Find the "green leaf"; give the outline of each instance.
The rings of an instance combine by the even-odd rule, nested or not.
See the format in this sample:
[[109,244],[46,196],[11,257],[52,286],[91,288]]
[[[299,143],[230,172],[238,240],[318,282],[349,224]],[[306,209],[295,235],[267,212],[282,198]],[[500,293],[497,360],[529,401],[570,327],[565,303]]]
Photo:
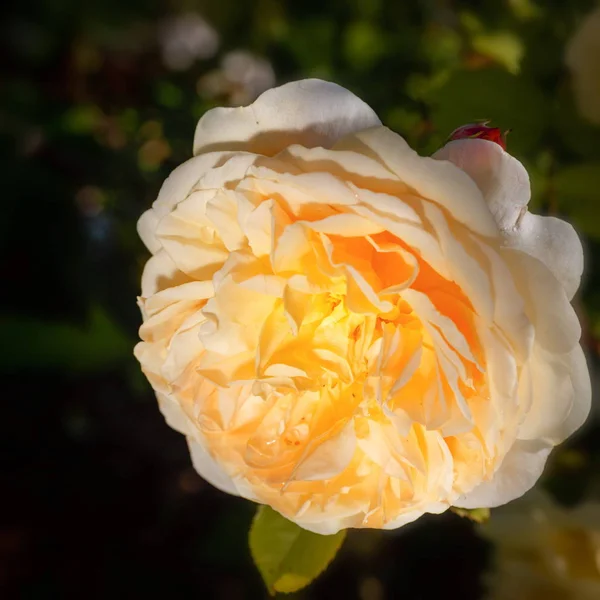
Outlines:
[[319,535],[305,530],[285,518],[268,506],[261,506],[257,511],[249,533],[249,544],[252,557],[261,574],[270,594],[273,595],[277,592],[289,593],[297,591],[311,583],[318,575],[322,573],[333,559],[345,539],[345,530],[330,536]]
[[565,213],[578,229],[596,239],[600,238],[600,163],[586,163],[564,168],[556,173],[553,182],[553,191],[561,212]]
[[484,523],[488,521],[490,517],[490,509],[488,508],[467,509],[456,507],[452,507],[451,510],[456,514],[462,517],[467,518],[472,521],[480,524]]

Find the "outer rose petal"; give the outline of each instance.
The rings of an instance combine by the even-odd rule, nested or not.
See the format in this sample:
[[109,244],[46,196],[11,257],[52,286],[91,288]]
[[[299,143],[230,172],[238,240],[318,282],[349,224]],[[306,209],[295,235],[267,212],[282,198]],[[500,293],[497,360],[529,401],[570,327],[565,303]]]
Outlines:
[[165,251],[162,249],[149,259],[144,268],[142,276],[141,291],[142,297],[147,298],[162,290],[185,282],[186,277],[177,267],[173,261]]
[[161,241],[157,238],[156,231],[159,220],[169,213],[175,205],[187,197],[194,185],[208,172],[219,164],[227,161],[232,155],[231,153],[215,152],[192,158],[177,167],[167,178],[161,187],[158,197],[151,208],[142,214],[137,224],[137,231],[144,244],[152,254],[156,254],[162,247]]
[[226,163],[227,159],[234,155],[230,152],[213,152],[193,157],[180,165],[173,171],[165,181],[160,189],[158,197],[153,204],[153,208],[157,213],[160,218],[169,213],[177,203],[186,198],[192,188],[202,177],[220,164]]
[[197,126],[194,141],[194,155],[214,150],[244,150],[272,156],[293,143],[309,147],[321,146],[330,147],[340,138],[348,134],[381,124],[380,120],[369,106],[349,91],[336,84],[315,79],[309,79],[286,84],[266,91],[252,104],[246,107],[212,109],[201,118]]
[[502,505],[521,496],[535,485],[542,473],[548,456],[553,446],[541,441],[528,441],[516,440],[491,480],[478,485],[474,490],[458,498],[454,505],[461,508],[490,508]]
[[532,391],[532,403],[527,412],[525,420],[521,423],[518,435],[520,439],[546,439],[557,445],[575,432],[585,421],[589,413],[591,405],[591,385],[585,357],[579,344],[568,355],[553,355],[545,352],[539,348],[535,348],[533,357],[526,376],[530,378],[529,384]]
[[194,424],[190,422],[190,420],[182,409],[178,401],[166,394],[157,392],[157,398],[160,410],[168,425],[177,431],[187,436],[194,435]]
[[225,492],[236,496],[240,495],[232,480],[221,468],[204,448],[201,444],[188,437],[188,444],[194,468],[200,475],[204,479],[209,483],[218,489]]
[[419,195],[431,200],[447,209],[453,217],[475,231],[484,235],[493,236],[498,235],[497,227],[489,210],[481,198],[481,193],[470,178],[464,176],[464,172],[450,164],[427,157],[420,156],[410,148],[403,138],[385,127],[377,127],[361,132],[340,142],[335,148],[343,150],[347,149],[361,151],[368,155],[375,154],[377,159],[381,162],[404,183],[418,191]]
[[162,247],[161,243],[156,236],[156,230],[159,219],[155,211],[150,209],[145,211],[139,219],[137,225],[138,234],[148,249],[152,254],[156,254]]
[[574,401],[570,412],[566,419],[562,424],[557,436],[562,441],[579,429],[585,422],[589,415],[591,408],[592,391],[591,384],[590,375],[584,353],[581,346],[577,346],[570,355],[571,363],[571,378],[573,383],[574,393]]
[[584,256],[581,241],[571,224],[555,217],[535,215],[528,212],[523,215],[514,231],[510,233],[508,240],[510,245],[539,259],[548,267],[563,286],[568,298],[572,299],[579,287],[584,266]]
[[448,160],[467,173],[475,182],[483,194],[487,204],[493,214],[499,228],[503,231],[507,231],[515,227],[520,214],[526,207],[530,199],[530,184],[528,175],[522,164],[505,151],[497,143],[479,139],[462,139],[449,142],[432,156],[439,160]]
[[527,213],[527,205],[530,199],[530,184],[528,175],[523,165],[494,142],[478,139],[462,139],[450,142],[433,155],[435,159],[448,160],[467,173],[479,187],[508,244],[541,260],[562,284],[569,298],[573,297],[579,285],[583,268],[583,252],[580,240],[571,225],[559,219]]

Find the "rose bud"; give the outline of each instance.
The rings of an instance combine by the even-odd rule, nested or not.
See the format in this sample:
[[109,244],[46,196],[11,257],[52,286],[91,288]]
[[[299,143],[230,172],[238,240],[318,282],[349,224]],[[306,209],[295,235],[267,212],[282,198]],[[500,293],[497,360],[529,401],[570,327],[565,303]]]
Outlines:
[[449,136],[448,141],[463,139],[472,139],[476,138],[491,141],[501,146],[502,149],[506,150],[506,135],[509,131],[502,133],[500,129],[496,127],[489,127],[488,125],[489,121],[479,123],[472,123],[461,126],[454,130]]

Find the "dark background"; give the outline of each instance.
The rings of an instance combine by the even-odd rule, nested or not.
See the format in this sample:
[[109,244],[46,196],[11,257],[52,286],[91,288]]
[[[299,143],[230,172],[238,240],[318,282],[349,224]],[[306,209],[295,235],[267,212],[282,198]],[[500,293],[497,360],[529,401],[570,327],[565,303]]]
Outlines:
[[[422,154],[432,153],[456,126],[484,118],[505,129],[512,128],[508,149],[525,163],[532,177],[534,210],[568,217],[585,236],[588,269],[578,306],[584,324],[585,348],[595,369],[600,331],[600,265],[594,260],[600,236],[600,128],[578,115],[564,58],[566,44],[594,2],[590,0],[535,2],[531,0],[412,1],[378,0],[279,2],[274,0],[199,2],[155,0],[23,0],[3,5],[0,23],[0,276],[2,283],[0,319],[0,593],[2,598],[264,598],[264,588],[250,560],[246,537],[255,506],[212,489],[193,472],[183,437],[167,427],[132,354],[140,321],[136,304],[141,268],[148,256],[135,232],[135,221],[156,196],[167,173],[190,156],[195,122],[212,105],[249,102],[268,86],[311,75],[331,79],[355,91]],[[426,518],[397,532],[351,532],[334,566],[296,598],[421,599],[483,597],[482,576],[493,554],[468,521],[450,513]],[[585,429],[554,454],[543,483],[564,504],[595,493],[600,452],[597,421],[593,416]],[[235,74],[230,53],[240,51],[243,65]],[[205,19],[215,31],[207,35],[198,18]]]

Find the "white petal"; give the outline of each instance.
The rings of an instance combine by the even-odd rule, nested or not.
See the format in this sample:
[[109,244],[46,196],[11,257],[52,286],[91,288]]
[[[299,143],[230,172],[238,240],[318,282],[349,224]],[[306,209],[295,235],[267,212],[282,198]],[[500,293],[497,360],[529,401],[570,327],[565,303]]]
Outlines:
[[300,463],[298,467],[294,472],[294,479],[306,481],[324,480],[332,478],[341,473],[348,465],[351,461],[354,455],[356,446],[356,436],[353,429],[353,425],[349,424],[336,436],[318,445],[316,449],[305,459]]
[[519,497],[532,488],[542,474],[547,458],[552,448],[550,444],[539,441],[527,441],[517,440],[507,454],[491,480],[480,484],[472,491],[458,498],[454,505],[463,508],[489,508],[499,506]]
[[368,420],[368,434],[363,436],[357,441],[360,448],[368,458],[380,467],[386,475],[404,480],[408,479],[407,470],[414,467],[406,457],[405,445],[405,441],[401,439],[393,425],[384,425],[373,420]]
[[343,529],[358,527],[362,521],[363,515],[360,509],[353,506],[345,508],[336,505],[333,511],[319,511],[319,515],[314,510],[307,514],[303,515],[301,519],[296,522],[290,515],[286,517],[294,522],[304,529],[322,535],[332,535],[337,533]]
[[483,198],[481,192],[470,177],[450,162],[420,156],[412,150],[401,136],[384,127],[376,127],[346,138],[336,145],[336,149],[357,151],[372,157],[373,155],[404,183],[414,189],[418,195],[447,209],[455,220],[463,223],[476,232],[485,235],[494,236],[498,234],[498,228]]
[[158,253],[151,257],[146,264],[143,271],[141,285],[141,294],[143,298],[148,298],[159,291],[188,282],[189,278],[184,273],[178,269],[176,265],[163,248]]
[[168,288],[147,299],[144,303],[144,308],[148,318],[158,314],[165,309],[177,303],[196,302],[212,297],[214,294],[214,288],[211,280],[202,282],[192,281],[178,286]]
[[521,212],[527,205],[530,199],[530,184],[527,172],[521,163],[506,152],[497,144],[488,140],[472,139],[464,139],[450,142],[432,156],[437,160],[448,160],[468,174],[478,186],[500,229],[504,231],[514,227]]
[[[421,509],[416,510],[412,510],[402,513],[396,518],[391,520],[384,524],[382,528],[385,530],[392,530],[397,529],[406,525],[413,522],[422,516],[426,511]],[[446,510],[448,506],[444,506],[444,510]],[[439,510],[435,512],[441,512],[443,511]],[[428,512],[433,512],[435,511],[427,511]]]
[[584,258],[582,244],[574,228],[568,223],[555,217],[534,215],[526,212],[519,221],[515,229],[507,235],[508,246],[514,247],[527,253],[543,262],[562,285],[568,298],[572,299],[579,287],[584,266]]
[[527,212],[527,205],[530,199],[530,183],[528,175],[523,165],[494,142],[478,139],[464,139],[450,142],[433,155],[435,159],[448,160],[468,174],[478,186],[509,246],[523,251],[541,260],[562,284],[569,298],[573,297],[579,285],[583,268],[583,253],[581,243],[573,227],[560,219],[535,215]]
[[295,145],[287,148],[283,156],[301,167],[303,172],[318,172],[323,171],[325,167],[333,173],[345,180],[356,181],[361,181],[365,178],[383,181],[389,184],[395,182],[393,174],[378,161],[357,152],[325,149],[321,147],[307,148],[303,146]]
[[315,79],[310,79],[290,83],[265,91],[251,106],[234,108],[216,108],[209,111],[201,118],[197,126],[194,141],[194,155],[214,150],[244,150],[272,156],[292,144],[300,144],[307,147],[323,146],[328,147],[347,134],[380,124],[379,119],[370,107],[349,91],[336,84]]
[[157,230],[160,220],[191,194],[194,187],[198,185],[204,189],[213,190],[222,187],[227,183],[241,179],[254,161],[256,157],[250,154],[239,154],[214,152],[195,157],[187,161],[175,169],[164,182],[158,196],[151,209],[143,213],[137,224],[138,233],[145,244],[152,254],[156,254],[162,247],[161,239],[157,234]]
[[406,221],[419,225],[423,222],[415,210],[403,199],[385,193],[369,191],[371,190],[358,187],[353,184],[348,182],[346,185],[350,188],[358,199],[366,206],[371,209],[396,219]]
[[[474,254],[468,251],[463,241],[457,235],[455,230],[451,229],[451,222],[440,208],[432,203],[427,203],[424,208],[425,215],[432,225],[438,238],[450,276],[445,278],[455,281],[464,292],[474,306],[476,312],[490,322],[495,314],[495,300],[492,290],[492,283],[490,279],[490,274],[486,272]],[[443,273],[436,263],[430,263],[438,272]]]
[[190,420],[185,413],[178,402],[171,395],[158,392],[156,394],[160,411],[164,417],[167,424],[172,428],[185,435],[193,435],[195,426]]
[[195,469],[203,479],[218,489],[232,495],[239,496],[238,491],[232,479],[223,470],[204,448],[201,444],[188,437],[188,445],[190,452],[193,465]]
[[[526,417],[519,427],[518,438],[523,439],[535,439],[546,438],[558,444],[565,436],[561,436],[562,425],[571,411],[574,399],[574,387],[571,375],[571,359],[570,354],[565,355],[553,354],[546,351],[535,343],[529,362],[524,367],[521,377],[525,377],[531,392],[531,402],[527,409]],[[525,402],[525,398],[520,398],[521,402]]]
[[385,231],[382,226],[374,223],[370,220],[355,214],[349,213],[342,213],[329,216],[317,221],[311,222],[305,222],[306,226],[315,231],[323,233],[346,237],[363,237]]
[[526,253],[509,248],[501,248],[501,255],[508,264],[525,301],[527,315],[535,327],[535,338],[538,343],[551,353],[565,354],[574,349],[581,336],[581,327],[576,314],[562,286],[544,263]]
[[192,158],[182,164],[175,169],[164,182],[160,190],[158,197],[154,203],[153,207],[159,218],[168,213],[177,203],[186,198],[198,180],[210,170],[219,164],[225,162],[231,155],[231,153],[215,152]]
[[139,219],[137,223],[137,232],[145,245],[152,254],[156,254],[162,247],[161,243],[156,236],[156,230],[159,220],[157,214],[151,209],[144,212]]
[[579,345],[570,353],[571,365],[571,377],[574,391],[574,395],[571,410],[569,414],[557,434],[557,439],[562,440],[569,436],[581,427],[585,422],[590,412],[592,395],[590,375],[585,357],[582,349]]
[[521,293],[517,286],[509,267],[498,252],[490,246],[474,236],[469,239],[483,254],[488,264],[487,270],[492,282],[494,305],[494,321],[508,338],[515,349],[517,359],[524,362],[530,353],[535,334],[531,321],[528,316],[525,304]]
[[187,273],[190,277],[201,280],[208,279],[223,265],[229,254],[204,214],[206,210],[206,202],[213,192],[195,192],[179,203],[176,208],[161,219],[157,227],[156,233],[164,249],[181,271]]
[[[406,300],[420,318],[424,325],[430,332],[434,340],[445,346],[449,344],[452,348],[447,348],[447,351],[454,355],[453,349],[464,358],[478,366],[479,370],[483,370],[476,358],[473,354],[469,345],[463,334],[452,320],[448,317],[440,313],[427,295],[413,289],[406,289],[401,293],[401,297]],[[456,367],[464,374],[460,375],[465,379],[466,377],[462,363]],[[443,338],[441,338],[438,332],[442,332]]]
[[200,318],[200,322],[190,329],[185,329],[185,325],[174,335],[169,344],[167,352],[161,371],[164,378],[171,384],[176,382],[177,380],[191,364],[194,360],[200,357],[204,348],[198,336],[204,321],[203,315],[199,312],[196,316]]

